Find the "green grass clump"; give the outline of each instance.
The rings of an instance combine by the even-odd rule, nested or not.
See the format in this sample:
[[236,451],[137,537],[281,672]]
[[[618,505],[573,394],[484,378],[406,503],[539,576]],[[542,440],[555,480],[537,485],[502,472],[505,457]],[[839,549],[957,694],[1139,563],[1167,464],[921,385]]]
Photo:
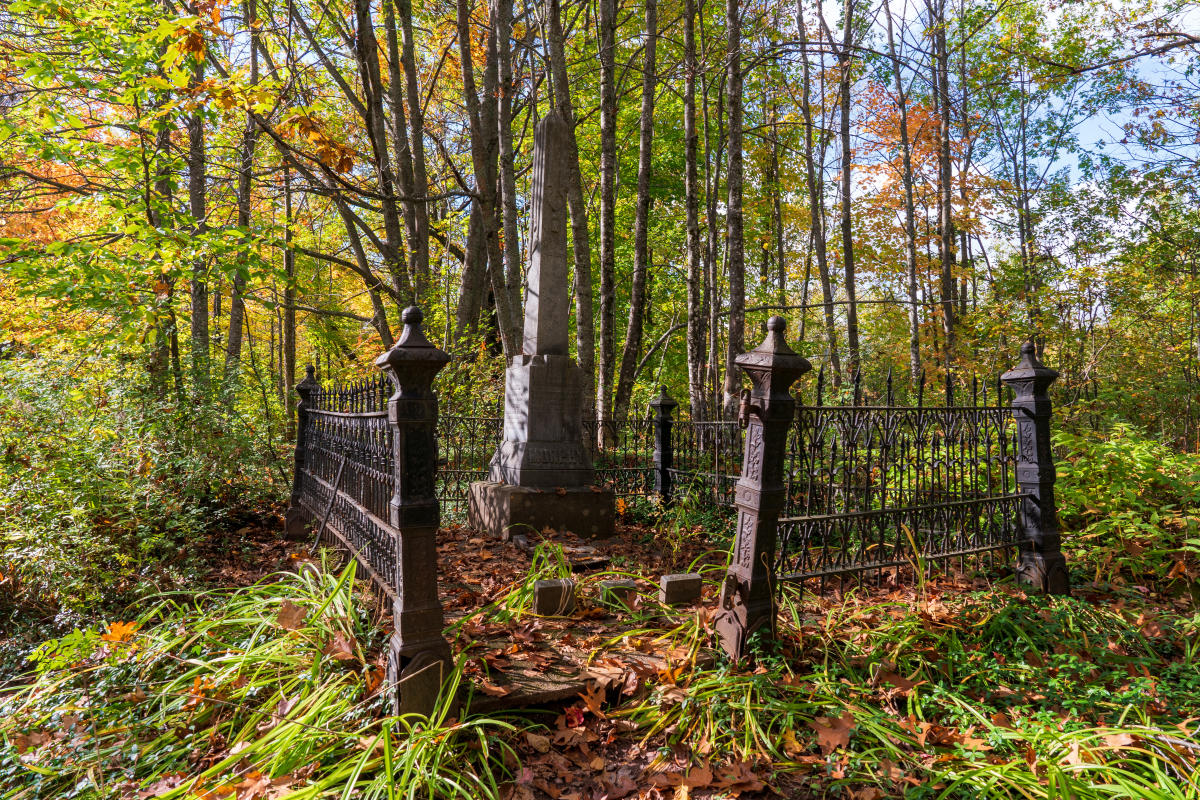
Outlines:
[[[353,563],[338,575],[310,568],[230,594],[209,593],[193,601],[165,600],[130,622],[83,630],[45,644],[35,653],[36,673],[29,683],[0,697],[0,785],[5,799],[129,797],[146,791],[167,798],[283,795],[294,798],[496,797],[506,747],[493,735],[507,724],[480,718],[454,719],[447,704],[430,716],[389,716],[377,652],[383,637],[354,598]],[[462,673],[452,675],[449,697]]]

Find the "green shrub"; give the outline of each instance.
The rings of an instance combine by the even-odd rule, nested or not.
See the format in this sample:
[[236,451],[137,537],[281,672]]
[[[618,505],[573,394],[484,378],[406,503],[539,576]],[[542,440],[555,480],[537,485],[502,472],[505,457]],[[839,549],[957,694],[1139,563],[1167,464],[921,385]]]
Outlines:
[[0,360],[0,609],[0,620],[48,620],[57,616],[62,627],[83,616],[93,617],[148,593],[178,585],[198,568],[196,541],[234,509],[259,506],[282,496],[284,480],[275,443],[237,413],[235,403],[200,403],[159,396],[138,387],[136,368],[94,356],[74,361],[33,358]]
[[1200,525],[1200,455],[1180,452],[1156,440],[1137,427],[1118,423],[1102,433],[1055,432],[1054,443],[1058,456],[1058,479],[1056,493],[1060,519],[1065,532],[1064,542],[1098,579],[1162,580],[1168,578],[1195,578],[1200,572],[1194,571],[1196,538]]

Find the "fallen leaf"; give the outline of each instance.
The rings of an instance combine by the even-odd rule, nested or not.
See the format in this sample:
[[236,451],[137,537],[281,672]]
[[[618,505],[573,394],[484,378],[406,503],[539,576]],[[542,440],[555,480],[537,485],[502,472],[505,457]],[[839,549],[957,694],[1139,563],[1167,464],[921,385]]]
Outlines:
[[533,733],[527,732],[525,735],[526,740],[531,747],[538,753],[547,753],[551,747],[549,737]]
[[287,630],[297,630],[303,627],[307,614],[306,608],[293,603],[289,600],[285,600],[278,613],[276,619],[276,623],[281,627]]
[[793,731],[789,728],[783,730],[782,739],[782,744],[785,754],[790,758],[797,758],[801,756],[805,753],[805,748],[798,742]]
[[17,750],[20,754],[37,749],[50,742],[52,738],[48,733],[42,732],[35,732],[30,734],[17,734],[12,737],[12,741]]
[[847,747],[849,743],[850,733],[855,727],[853,714],[849,710],[839,718],[818,717],[808,724],[817,734],[819,747],[824,755],[828,755],[840,747]]
[[589,682],[589,686],[584,691],[579,693],[579,697],[583,700],[587,708],[596,716],[602,719],[606,718],[602,708],[604,701],[604,688],[597,682]]
[[1104,736],[1105,745],[1111,749],[1118,750],[1131,745],[1135,743],[1135,737],[1127,733],[1117,733]]
[[140,626],[138,622],[116,622],[108,625],[107,630],[100,638],[104,641],[115,642],[123,642],[129,640]]
[[345,633],[339,631],[334,633],[332,638],[322,650],[323,654],[331,657],[336,660],[341,661],[353,660],[356,658],[352,643]]
[[481,690],[488,695],[496,697],[502,697],[510,693],[511,689],[507,687],[502,687],[495,684],[491,683],[485,679],[482,679],[477,682]]

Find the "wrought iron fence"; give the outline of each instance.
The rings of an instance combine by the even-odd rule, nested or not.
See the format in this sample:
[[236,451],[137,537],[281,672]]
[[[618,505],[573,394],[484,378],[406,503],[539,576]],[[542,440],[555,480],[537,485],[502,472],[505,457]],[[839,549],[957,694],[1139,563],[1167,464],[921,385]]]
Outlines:
[[393,390],[391,382],[385,377],[325,387],[317,383],[311,374],[298,388],[302,398],[297,446],[303,457],[298,459],[293,502],[305,510],[317,529],[317,539],[354,554],[378,587],[394,599],[397,593],[393,585],[397,555],[397,531],[388,523],[389,503],[395,490],[393,443],[394,430],[388,420],[387,401]]
[[[444,513],[452,520],[465,517],[470,483],[488,478],[489,462],[504,434],[501,404],[472,402],[442,409],[438,422],[439,451],[442,456],[438,474],[437,492]],[[730,505],[740,466],[742,436],[735,422],[696,422],[684,419],[674,421],[671,443],[676,465],[671,471],[679,491],[694,491],[701,497],[721,505]],[[583,421],[583,438],[594,463],[596,484],[612,489],[620,499],[650,498],[655,494],[654,471],[655,428],[651,416],[626,417],[603,423],[604,437],[600,438],[601,424],[595,420]]]
[[699,503],[717,506],[732,506],[736,484],[740,476],[744,443],[743,431],[735,421],[699,421],[680,419],[673,422],[671,441],[674,465],[671,471],[676,494],[689,496]]
[[776,573],[780,582],[823,582],[830,577],[915,565],[918,559],[929,561],[1007,550],[1019,542],[1017,519],[1022,499],[1016,476],[1018,450],[1012,408],[1002,403],[1000,382],[989,388],[972,379],[967,395],[956,399],[952,379],[947,379],[945,396],[938,405],[926,405],[923,381],[915,405],[896,405],[889,378],[882,404],[864,404],[859,376],[854,382],[852,397],[843,405],[823,404],[823,375],[818,377],[815,404],[799,406],[788,439],[785,476],[786,504],[779,525]]

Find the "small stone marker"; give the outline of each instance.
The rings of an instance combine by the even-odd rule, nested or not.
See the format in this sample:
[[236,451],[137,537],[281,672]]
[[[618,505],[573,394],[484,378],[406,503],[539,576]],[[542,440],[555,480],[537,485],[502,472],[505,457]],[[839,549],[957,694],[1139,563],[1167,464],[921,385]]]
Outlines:
[[575,582],[569,579],[549,579],[535,581],[534,590],[533,613],[542,616],[566,616],[573,612],[575,607]]
[[660,582],[659,601],[665,605],[674,606],[681,606],[692,605],[700,601],[703,580],[701,575],[696,573],[680,573],[661,576]]
[[600,601],[602,605],[619,610],[632,608],[639,584],[635,580],[607,580],[599,583]]

